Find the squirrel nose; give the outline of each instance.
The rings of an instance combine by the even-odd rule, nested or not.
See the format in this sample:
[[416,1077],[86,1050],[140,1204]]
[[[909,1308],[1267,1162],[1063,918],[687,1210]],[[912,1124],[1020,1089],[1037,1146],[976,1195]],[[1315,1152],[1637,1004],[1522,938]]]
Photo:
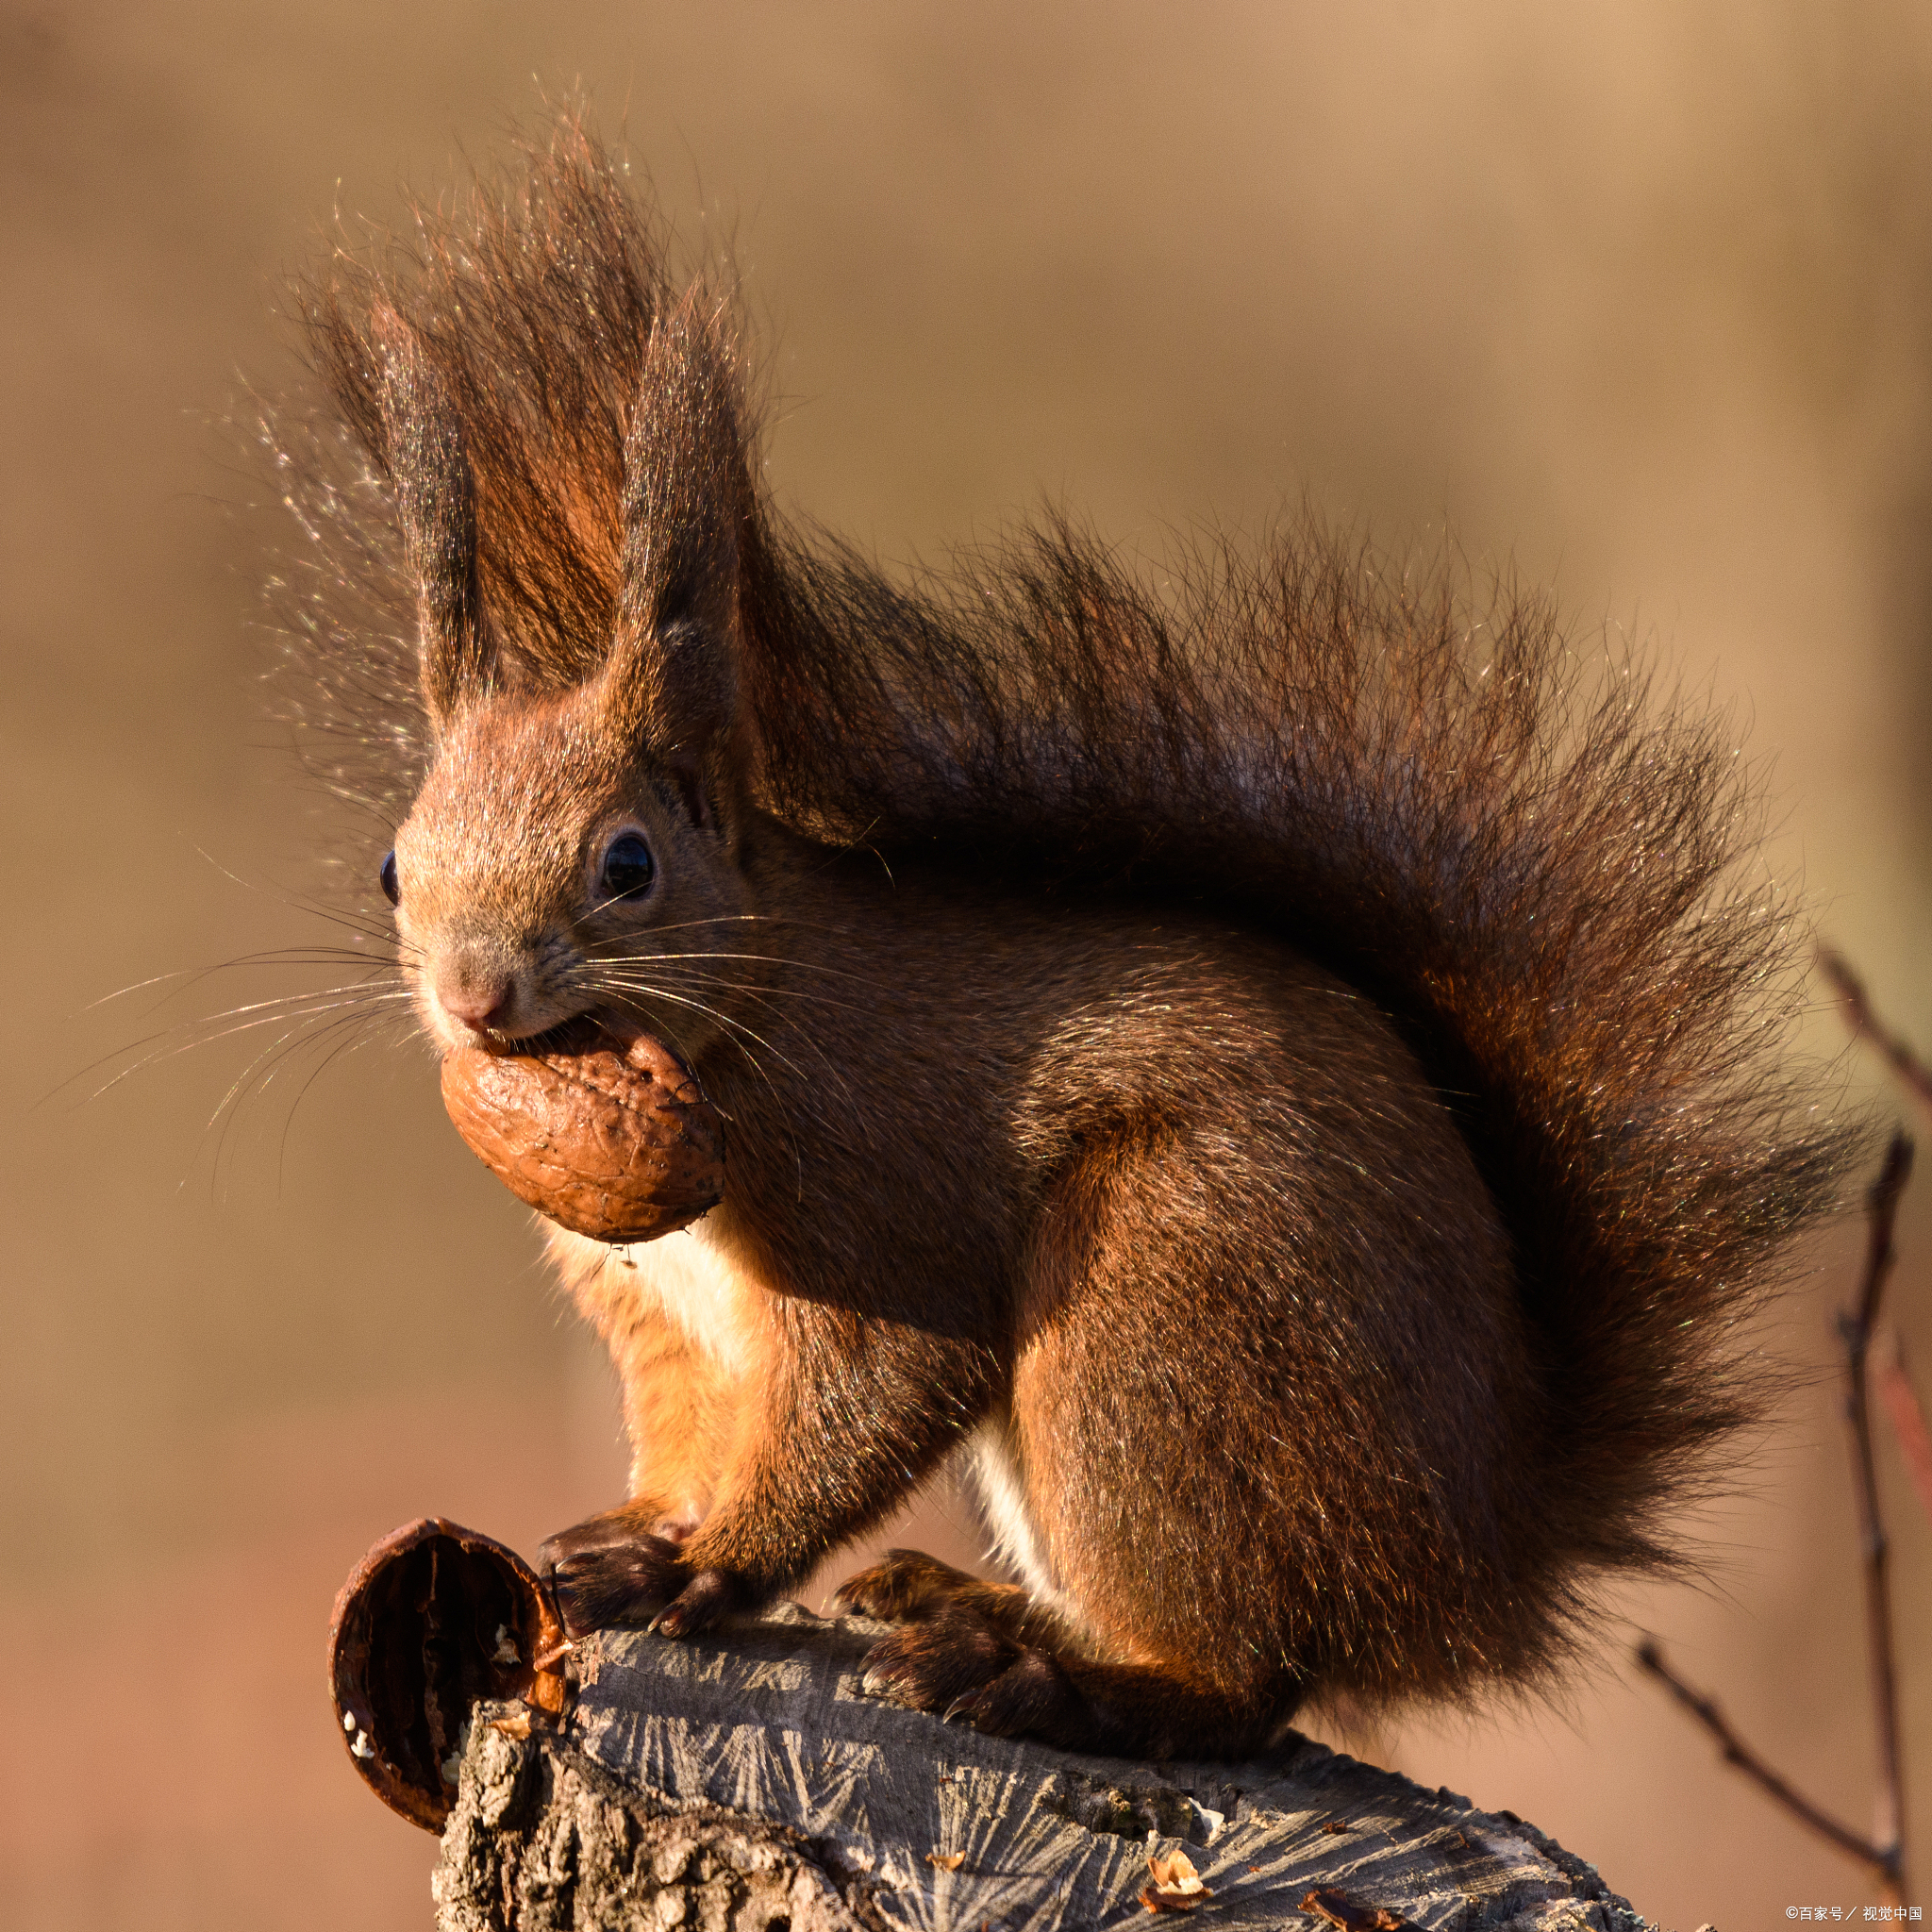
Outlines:
[[510,1004],[513,989],[509,978],[499,974],[438,974],[436,989],[439,1004],[454,1018],[479,1031],[498,1023]]

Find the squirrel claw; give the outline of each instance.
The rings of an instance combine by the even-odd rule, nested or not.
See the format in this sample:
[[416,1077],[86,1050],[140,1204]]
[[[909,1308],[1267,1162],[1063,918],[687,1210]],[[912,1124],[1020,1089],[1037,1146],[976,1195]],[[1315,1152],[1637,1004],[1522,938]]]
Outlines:
[[673,1639],[695,1635],[707,1629],[738,1606],[741,1592],[727,1573],[713,1569],[697,1572],[672,1603],[663,1607],[647,1627],[651,1632]]

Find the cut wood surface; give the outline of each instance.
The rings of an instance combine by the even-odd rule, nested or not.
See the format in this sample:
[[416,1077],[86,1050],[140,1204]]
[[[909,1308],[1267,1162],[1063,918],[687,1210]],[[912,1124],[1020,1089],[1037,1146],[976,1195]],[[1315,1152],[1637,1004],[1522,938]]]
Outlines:
[[872,1699],[858,1686],[858,1661],[881,1627],[857,1620],[825,1621],[791,1606],[697,1641],[674,1641],[641,1632],[605,1632],[580,1646],[577,1704],[562,1722],[521,1705],[478,1705],[469,1728],[434,1888],[442,1932],[551,1932],[687,1926],[734,1932],[1041,1931],[1148,1923],[1151,1858],[1184,1852],[1207,1890],[1159,1890],[1203,1932],[1288,1928],[1383,1932],[1405,1925],[1458,1932],[1641,1932],[1645,1922],[1586,1864],[1508,1814],[1490,1814],[1298,1738],[1256,1762],[1133,1764],[993,1739]]

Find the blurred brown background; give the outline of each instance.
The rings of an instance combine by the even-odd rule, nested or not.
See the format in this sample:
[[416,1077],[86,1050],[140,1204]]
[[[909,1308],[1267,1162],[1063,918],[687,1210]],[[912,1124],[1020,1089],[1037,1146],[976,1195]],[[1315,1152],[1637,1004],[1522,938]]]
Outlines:
[[[290,989],[264,972],[94,1004],[148,978],[328,936],[299,904],[325,824],[258,703],[256,588],[274,528],[216,420],[248,378],[287,376],[269,314],[274,278],[313,258],[332,211],[394,218],[405,180],[432,193],[551,92],[581,83],[690,239],[728,232],[774,349],[771,480],[780,497],[903,560],[1058,496],[1142,549],[1197,515],[1249,528],[1302,495],[1402,540],[1449,522],[1472,555],[1555,579],[1579,624],[1657,633],[1689,686],[1734,704],[1777,768],[1776,869],[1800,874],[1891,1016],[1932,1045],[1925,869],[1932,683],[1932,15],[1904,0],[1804,5],[1386,4],[623,6],[212,0],[122,7],[0,3],[0,395],[7,855],[5,1344],[0,1346],[1,1921],[17,1927],[426,1925],[432,1845],[363,1792],[331,1732],[320,1653],[333,1591],[373,1538],[424,1510],[475,1523],[524,1546],[614,1497],[622,1462],[604,1370],[548,1293],[524,1216],[447,1130],[424,1056],[389,1047],[297,1062],[208,1130],[255,1036],[201,1044],[89,1101],[85,1065],[179,1019]],[[1624,1666],[1622,1624],[1565,1707],[1398,1724],[1363,1748],[1550,1828],[1666,1924],[1769,1925],[1791,1904],[1872,1904],[1868,1883],[1764,1807]],[[1620,1598],[1802,1783],[1863,1825],[1872,1804],[1857,1572],[1833,1388],[1814,1377],[1712,1518],[1709,1583]],[[1932,1875],[1932,1541],[1886,1442],[1921,1868]],[[1788,1302],[1774,1341],[1823,1373],[1854,1229]],[[1932,1373],[1932,1179],[1907,1200],[1899,1319]]]

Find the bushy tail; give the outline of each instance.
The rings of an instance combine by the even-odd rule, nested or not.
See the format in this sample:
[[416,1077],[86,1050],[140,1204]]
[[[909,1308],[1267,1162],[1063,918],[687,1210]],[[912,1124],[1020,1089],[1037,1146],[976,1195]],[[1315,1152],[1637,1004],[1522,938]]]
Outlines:
[[1063,525],[911,592],[892,588],[854,558],[774,546],[760,573],[753,625],[768,800],[814,832],[1053,891],[1192,902],[1282,934],[1375,999],[1393,1018],[1454,1108],[1509,1227],[1548,1394],[1548,1551],[1558,1569],[1667,1563],[1657,1518],[1707,1465],[1701,1452],[1749,1415],[1753,1391],[1735,1332],[1793,1236],[1829,1208],[1859,1130],[1818,1107],[1782,1059],[1804,965],[1802,923],[1758,865],[1759,811],[1726,721],[1662,699],[1632,661],[1582,662],[1567,646],[1550,601],[1500,588],[1479,605],[1452,567],[1406,575],[1307,519],[1254,554],[1206,546],[1152,588]]

